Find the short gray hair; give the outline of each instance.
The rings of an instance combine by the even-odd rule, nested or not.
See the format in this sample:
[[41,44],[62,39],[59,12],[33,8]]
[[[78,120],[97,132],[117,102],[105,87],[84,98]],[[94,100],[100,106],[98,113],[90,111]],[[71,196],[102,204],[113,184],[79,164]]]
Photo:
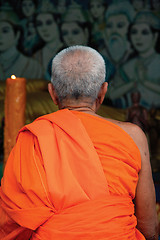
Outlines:
[[105,79],[106,70],[105,69],[105,63],[103,57],[94,49],[90,47],[84,46],[76,46],[72,46],[62,50],[53,58],[52,63],[52,72],[51,81],[54,87],[60,102],[67,98],[74,99],[76,100],[80,98],[86,97],[91,99],[94,101],[97,97],[100,89]]

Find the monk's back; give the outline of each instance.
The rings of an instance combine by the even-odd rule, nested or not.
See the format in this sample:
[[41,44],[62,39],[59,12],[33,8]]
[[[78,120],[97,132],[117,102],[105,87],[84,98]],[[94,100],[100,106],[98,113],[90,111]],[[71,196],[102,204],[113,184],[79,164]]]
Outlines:
[[113,194],[124,195],[129,194],[134,199],[136,186],[138,179],[138,173],[141,167],[141,159],[139,150],[137,146],[131,137],[120,127],[114,123],[102,118],[88,114],[75,111],[71,111],[75,114],[80,118],[87,132],[91,139],[96,150],[98,154],[107,180],[110,193]]

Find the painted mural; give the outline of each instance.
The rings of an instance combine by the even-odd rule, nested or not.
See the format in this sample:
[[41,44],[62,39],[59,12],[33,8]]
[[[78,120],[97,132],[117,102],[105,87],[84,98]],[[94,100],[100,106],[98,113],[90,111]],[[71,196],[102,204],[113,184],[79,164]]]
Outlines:
[[87,0],[89,1],[76,0],[0,0],[0,82],[3,82],[13,74],[20,77],[24,77],[30,80],[40,80],[49,81],[51,74],[51,62],[56,53],[67,46],[76,45],[88,45],[98,50],[102,55],[106,61],[110,60],[114,67],[111,76],[108,92],[105,99],[105,104],[112,108],[125,110],[125,120],[135,123],[141,127],[148,136],[152,153],[159,151],[160,139],[160,77],[160,0]]

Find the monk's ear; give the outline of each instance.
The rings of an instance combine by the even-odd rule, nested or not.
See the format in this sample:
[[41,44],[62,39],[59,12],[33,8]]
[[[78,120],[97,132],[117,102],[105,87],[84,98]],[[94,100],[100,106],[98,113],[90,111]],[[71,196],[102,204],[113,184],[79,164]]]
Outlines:
[[106,83],[105,81],[102,85],[98,95],[98,99],[100,104],[102,104],[103,101],[105,97],[107,91],[108,85],[107,81]]
[[56,106],[57,104],[58,106],[58,101],[59,103],[58,98],[58,97],[55,90],[53,85],[51,84],[53,83],[49,83],[48,86],[48,90],[52,99]]

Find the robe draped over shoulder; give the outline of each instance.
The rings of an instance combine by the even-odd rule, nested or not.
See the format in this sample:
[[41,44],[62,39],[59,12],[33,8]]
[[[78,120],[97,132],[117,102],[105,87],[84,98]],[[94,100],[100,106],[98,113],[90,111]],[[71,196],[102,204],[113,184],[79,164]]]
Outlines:
[[[109,151],[106,159],[103,152],[105,143],[101,142],[102,148],[95,146],[95,141],[98,145],[99,137],[92,142],[93,135],[86,130],[85,121],[87,114],[82,115],[76,114],[68,110],[59,110],[57,112],[43,116],[37,119],[32,123],[27,125],[21,129],[17,138],[17,142],[11,153],[7,162],[1,184],[0,193],[0,239],[7,240],[35,239],[49,240],[47,239],[61,240],[67,240],[82,239],[89,240],[97,239],[102,240],[107,239],[112,240],[117,239],[145,239],[142,235],[136,228],[136,218],[134,214],[134,206],[132,200],[133,199],[140,168],[140,154],[137,147],[129,135],[117,126],[97,117],[90,117],[90,122],[104,121],[106,125],[113,135],[111,142],[113,154]],[[128,178],[131,184],[130,188],[128,187],[129,183],[123,183],[123,174],[119,172],[119,179],[112,181],[109,175],[111,170],[111,164],[110,162],[107,170],[107,162],[111,161],[115,158],[118,165],[118,158],[123,167],[133,176]],[[116,149],[118,144],[112,141],[115,137],[116,133],[121,135],[128,142],[120,147],[119,154]],[[118,175],[118,169],[112,167],[113,177]],[[117,182],[121,182],[117,185],[115,192],[113,190]],[[130,147],[134,149],[132,154]],[[126,149],[129,143],[129,150]]]

